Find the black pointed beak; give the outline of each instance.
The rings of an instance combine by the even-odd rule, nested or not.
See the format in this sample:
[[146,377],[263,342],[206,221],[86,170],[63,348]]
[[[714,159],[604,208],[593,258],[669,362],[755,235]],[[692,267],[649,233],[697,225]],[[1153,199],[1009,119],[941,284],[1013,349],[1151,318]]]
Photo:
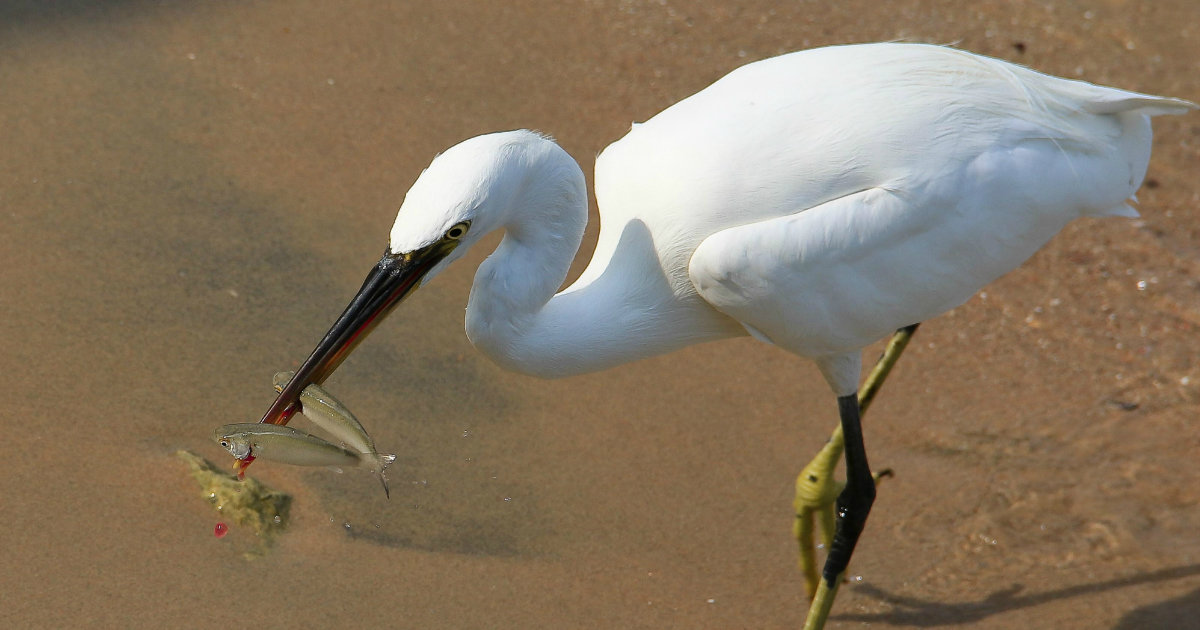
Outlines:
[[[321,384],[393,309],[416,289],[429,271],[453,251],[458,242],[444,239],[418,250],[402,254],[395,254],[388,250],[367,276],[358,292],[281,392],[261,419],[263,423],[286,424],[298,410],[298,399],[301,392],[311,384]],[[239,462],[238,473],[248,464]]]

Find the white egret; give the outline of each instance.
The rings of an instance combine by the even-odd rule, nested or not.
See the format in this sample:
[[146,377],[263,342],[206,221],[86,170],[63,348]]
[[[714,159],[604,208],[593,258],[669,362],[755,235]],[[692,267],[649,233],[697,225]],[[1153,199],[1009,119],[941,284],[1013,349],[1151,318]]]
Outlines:
[[1048,76],[1002,61],[933,45],[887,43],[814,49],[750,63],[634,128],[597,157],[594,183],[602,224],[593,258],[577,281],[560,291],[588,221],[585,177],[576,162],[550,138],[524,129],[470,138],[437,156],[409,190],[390,233],[390,245],[353,300],[262,419],[285,424],[303,387],[322,382],[395,305],[494,229],[506,232],[494,254],[478,267],[464,322],[471,343],[503,367],[548,378],[595,371],[697,343],[747,334],[815,361],[837,397],[846,447],[847,487],[840,497],[837,530],[820,585],[830,591],[848,562],[874,497],[855,398],[863,348],[898,328],[921,322],[964,302],[981,287],[1024,262],[1068,222],[1080,216],[1137,216],[1128,203],[1144,177],[1151,151],[1151,116],[1187,112],[1194,104]]

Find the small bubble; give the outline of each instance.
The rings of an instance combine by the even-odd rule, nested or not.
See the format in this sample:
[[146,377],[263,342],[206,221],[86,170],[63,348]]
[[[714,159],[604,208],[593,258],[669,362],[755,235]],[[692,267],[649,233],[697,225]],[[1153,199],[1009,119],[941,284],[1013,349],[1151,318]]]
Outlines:
[[273,521],[276,525],[281,524],[282,520],[280,515],[277,515],[273,517]]
[[343,524],[343,527],[348,531],[350,531],[352,526],[350,522],[346,520]]
[[1136,284],[1137,290],[1140,291],[1145,291],[1145,290],[1147,286],[1147,282],[1144,280],[1139,280]]
[[509,497],[504,497],[503,501],[504,500],[506,502],[511,502],[513,498]]
[[707,601],[707,603],[711,604],[715,603],[715,598],[709,598],[705,601]]

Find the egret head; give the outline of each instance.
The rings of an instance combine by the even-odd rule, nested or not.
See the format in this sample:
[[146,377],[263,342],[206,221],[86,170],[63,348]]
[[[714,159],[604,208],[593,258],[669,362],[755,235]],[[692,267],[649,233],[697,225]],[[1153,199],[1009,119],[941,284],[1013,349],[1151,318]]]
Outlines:
[[552,141],[529,131],[514,131],[486,135],[467,140],[439,155],[419,177],[407,194],[391,231],[389,245],[348,306],[283,389],[263,418],[263,422],[285,424],[296,410],[299,394],[311,383],[321,384],[386,315],[416,289],[458,258],[484,235],[504,225],[511,207],[525,180],[521,166],[527,160],[525,147]]
[[523,182],[526,171],[523,153],[530,139],[546,141],[529,131],[516,131],[490,134],[469,139],[438,155],[416,180],[406,195],[390,233],[389,251],[400,253],[418,251],[433,244],[447,236],[457,239],[457,247],[425,275],[427,280],[460,256],[484,235],[502,226],[510,213],[512,202]]

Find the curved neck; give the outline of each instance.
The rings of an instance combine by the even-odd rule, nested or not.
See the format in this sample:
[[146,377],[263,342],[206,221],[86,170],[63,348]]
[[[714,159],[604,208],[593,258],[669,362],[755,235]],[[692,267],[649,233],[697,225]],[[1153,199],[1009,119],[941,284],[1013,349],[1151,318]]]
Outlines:
[[501,366],[514,371],[546,377],[558,377],[594,371],[673,350],[694,343],[744,334],[744,330],[706,305],[695,295],[678,296],[664,273],[648,229],[639,221],[604,228],[621,230],[619,242],[609,257],[592,260],[583,278],[557,295],[579,246],[587,221],[587,201],[583,175],[576,162],[560,150],[553,160],[519,165],[524,172],[509,204],[502,227],[507,232],[495,252],[481,264],[475,276],[466,313],[466,333],[474,345]]
[[503,194],[503,222],[496,227],[506,232],[495,252],[482,263],[476,272],[467,306],[465,327],[468,337],[475,346],[501,365],[520,372],[521,341],[540,312],[564,281],[581,242],[587,222],[587,193],[584,175],[576,162],[557,145],[546,141],[549,151],[541,151],[532,159],[527,155],[520,160],[504,161],[500,168],[509,172],[497,180],[517,183]]

